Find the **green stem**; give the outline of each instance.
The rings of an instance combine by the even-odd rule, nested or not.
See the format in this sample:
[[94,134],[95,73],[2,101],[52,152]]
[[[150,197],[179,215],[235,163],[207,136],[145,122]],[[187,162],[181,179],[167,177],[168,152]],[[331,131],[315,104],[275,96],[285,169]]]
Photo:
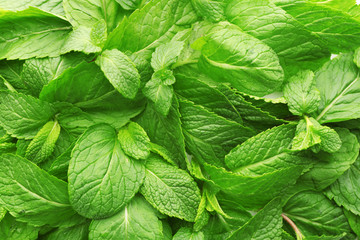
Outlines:
[[194,60],[195,59],[191,60],[187,60],[178,62],[173,65],[172,65],[171,69],[175,69],[176,68],[184,65],[198,63],[198,60]]

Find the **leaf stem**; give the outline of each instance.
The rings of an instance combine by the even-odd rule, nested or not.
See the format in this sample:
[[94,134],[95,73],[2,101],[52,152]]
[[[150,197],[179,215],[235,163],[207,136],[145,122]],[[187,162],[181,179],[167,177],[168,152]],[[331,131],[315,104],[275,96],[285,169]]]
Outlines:
[[173,65],[172,65],[171,69],[174,69],[181,66],[189,64],[197,63],[199,61],[197,60],[184,60],[186,61],[181,61],[176,63]]
[[304,238],[304,237],[299,229],[293,221],[287,216],[283,213],[281,215],[284,220],[292,227],[296,235],[297,240],[303,240]]

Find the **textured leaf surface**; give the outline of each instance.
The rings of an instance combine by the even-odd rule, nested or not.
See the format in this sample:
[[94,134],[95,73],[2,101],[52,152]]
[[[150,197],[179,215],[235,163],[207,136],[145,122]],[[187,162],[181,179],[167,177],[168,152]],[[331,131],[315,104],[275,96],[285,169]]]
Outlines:
[[172,239],[175,240],[180,240],[184,239],[193,240],[204,240],[204,234],[200,231],[201,232],[196,232],[191,229],[192,228],[182,227],[177,232],[173,237]]
[[0,225],[0,236],[2,239],[11,240],[16,240],[20,239],[29,240],[34,240],[38,238],[38,236],[39,228],[37,227],[32,226],[26,223],[16,221],[16,219],[12,216],[10,214],[6,214],[4,218],[1,220]]
[[341,234],[349,231],[349,226],[346,219],[342,209],[335,205],[321,193],[314,192],[310,191],[306,191],[297,194],[290,199],[284,207],[283,211],[296,225],[305,236],[319,235],[319,233],[329,235],[336,235]]
[[34,7],[38,8],[44,11],[49,12],[56,15],[63,16],[65,15],[64,10],[62,4],[62,0],[50,0],[52,1],[44,0],[30,0],[22,1],[3,0],[0,4],[0,8],[6,10],[15,11],[19,11],[24,10],[31,6]]
[[50,121],[44,125],[42,129],[40,129],[40,130],[35,137],[30,143],[26,151],[25,157],[30,160],[37,164],[42,162],[48,158],[52,153],[54,151],[55,145],[60,133],[60,128],[61,130],[59,123],[56,121]]
[[112,50],[106,50],[97,58],[96,62],[100,67],[112,85],[123,95],[128,98],[134,98],[140,86],[140,76],[136,68],[134,63],[124,54],[118,50],[114,49]]
[[350,54],[343,54],[326,63],[315,75],[316,85],[320,92],[321,96],[320,106],[318,110],[318,115],[316,119],[321,123],[328,122],[335,122],[347,120],[360,117],[360,103],[359,99],[360,93],[360,89],[359,70],[353,62],[352,55]]
[[52,226],[71,226],[76,224],[81,221],[81,217],[77,215],[70,205],[67,187],[66,183],[52,176],[29,161],[18,156],[12,155],[2,155],[0,158],[0,166],[2,170],[0,176],[0,200],[2,205],[19,221],[24,222],[28,222],[34,225],[43,225],[48,224]]
[[281,229],[282,225],[281,210],[282,212],[280,201],[278,197],[270,202],[262,209],[251,219],[243,226],[239,229],[233,232],[228,239],[235,239],[254,240],[271,239],[278,240],[282,239],[281,236]]
[[162,45],[155,49],[154,53],[152,54],[151,65],[152,67],[155,71],[168,67],[177,61],[177,58],[180,54],[184,46],[184,42],[176,41],[172,41],[170,42]]
[[183,130],[187,146],[192,154],[196,156],[199,160],[219,166],[224,166],[223,159],[227,152],[237,145],[243,142],[255,134],[252,130],[237,123],[226,119],[207,110],[199,105],[195,105],[191,102],[186,100],[180,100],[180,107],[181,118]]
[[[58,56],[65,41],[65,37],[69,34],[72,29],[71,25],[66,21],[58,17],[35,8],[31,8],[18,12],[2,11],[0,13],[0,59],[20,59],[18,58],[24,59],[34,57]],[[10,27],[13,31],[8,31]]]
[[146,163],[146,172],[143,186],[141,187],[140,191],[146,199],[150,203],[161,212],[167,215],[172,216],[189,221],[194,221],[197,213],[197,209],[200,203],[200,192],[195,182],[187,172],[167,163],[160,157],[156,155],[150,155]]
[[145,239],[148,240],[158,239],[162,239],[162,223],[158,218],[156,213],[149,203],[139,196],[135,196],[127,205],[123,207],[121,211],[115,215],[109,218],[98,220],[93,220],[90,226],[89,240],[105,239],[120,240]]
[[127,126],[124,127],[119,130],[118,136],[120,143],[121,146],[123,150],[127,155],[136,159],[145,159],[149,156],[150,152],[150,140],[147,135],[143,128],[141,126],[134,122],[130,122]]
[[52,231],[43,238],[46,240],[71,240],[75,239],[80,240],[88,240],[88,236],[89,232],[88,227],[89,229],[89,222],[85,222],[85,223],[77,225],[72,227],[66,228],[59,228],[53,231]]
[[115,131],[111,126],[104,124],[100,124],[90,128],[80,137],[75,146],[72,153],[72,157],[70,161],[68,174],[70,199],[72,205],[77,212],[89,218],[100,218],[109,217],[115,214],[133,198],[142,183],[144,176],[144,166],[139,161],[135,161],[123,153]]
[[262,96],[274,92],[281,84],[284,76],[283,70],[280,65],[278,57],[271,48],[259,40],[245,33],[235,25],[225,25],[224,23],[222,27],[216,28],[207,35],[205,39],[206,42],[201,50],[202,56],[200,63],[201,70],[221,82],[229,82],[240,91],[251,95]]
[[2,91],[0,94],[0,123],[3,128],[10,134],[15,137],[28,139],[33,138],[44,124],[52,117],[55,112],[51,105],[48,103],[27,95]]

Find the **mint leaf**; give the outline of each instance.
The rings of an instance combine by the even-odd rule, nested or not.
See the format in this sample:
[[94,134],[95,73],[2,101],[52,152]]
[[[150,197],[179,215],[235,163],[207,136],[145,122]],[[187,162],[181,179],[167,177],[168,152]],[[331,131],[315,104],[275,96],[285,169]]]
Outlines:
[[181,52],[184,46],[184,42],[176,41],[172,41],[170,42],[162,45],[156,48],[153,54],[152,53],[151,64],[152,68],[156,71],[166,68],[170,66],[175,63],[176,63],[177,59]]
[[[205,39],[206,42],[201,49],[202,55],[200,63],[201,70],[221,82],[229,82],[241,92],[258,96],[262,96],[274,92],[282,83],[284,75],[283,70],[275,53],[270,47],[253,37],[241,31],[241,29],[234,25],[224,23],[207,35]],[[241,43],[233,47],[235,43]]]
[[145,159],[149,156],[150,152],[150,140],[147,135],[143,128],[141,126],[134,122],[130,122],[128,125],[120,129],[118,134],[118,138],[121,146],[123,150],[127,155],[136,159]]
[[0,175],[0,199],[1,205],[5,207],[17,220],[39,226],[47,224],[54,226],[70,226],[74,225],[79,221],[81,221],[81,217],[75,213],[70,204],[66,182],[64,182],[52,176],[29,161],[20,157],[15,155],[5,154],[0,157],[0,166],[3,170]]
[[70,240],[74,238],[78,239],[79,240],[86,240],[88,239],[89,229],[88,231],[89,226],[89,222],[85,222],[85,223],[77,225],[72,227],[66,228],[59,228],[55,230],[50,232],[50,233],[45,235],[45,239],[48,240]]
[[[93,220],[89,229],[90,230],[89,239],[145,239],[149,240],[156,239],[162,239],[162,222],[158,219],[156,211],[140,196],[135,196],[127,205],[122,208],[122,210],[115,215],[109,218],[97,220]],[[109,228],[113,230],[109,232]]]
[[[320,106],[318,110],[318,115],[316,119],[321,123],[328,122],[335,122],[347,120],[354,118],[358,118],[360,114],[357,110],[358,102],[358,98],[357,98],[360,87],[359,74],[359,70],[353,62],[351,54],[343,54],[326,63],[315,75],[316,85],[320,92],[321,96]],[[338,81],[339,77],[343,81]]]
[[193,0],[191,1],[194,7],[198,14],[204,18],[213,22],[217,22],[221,20],[224,20],[224,9],[225,1],[221,0],[209,0],[211,1],[203,0]]
[[196,211],[200,203],[200,192],[194,180],[184,171],[165,162],[161,157],[154,155],[150,155],[146,162],[146,170],[144,182],[140,190],[140,191],[147,201],[161,212],[167,215],[190,221],[194,221],[197,214]]
[[16,218],[7,213],[0,223],[0,237],[4,239],[12,240],[23,239],[37,239],[38,235],[39,229],[38,227],[35,227],[23,222],[20,222],[16,221]]
[[290,81],[285,85],[284,90],[284,96],[288,102],[289,110],[295,115],[311,114],[317,110],[320,100],[320,92],[316,89],[315,84],[313,80],[314,76],[314,73],[310,71],[304,71],[299,73],[288,80]]
[[[31,7],[25,10],[16,12],[6,11],[2,11],[0,19],[0,33],[3,37],[0,41],[0,59],[25,59],[33,57],[44,57],[48,56],[52,57],[60,55],[62,46],[65,41],[65,37],[71,32],[72,28],[70,24],[65,20],[56,16],[38,9]],[[14,29],[9,33],[8,28]]]
[[8,0],[3,0],[5,1],[1,1],[0,6],[1,9],[13,11],[19,11],[24,10],[30,7],[35,7],[40,9],[46,12],[49,12],[55,15],[62,16],[64,16],[64,10],[60,0],[54,0],[50,1],[44,0],[31,0],[24,2]]
[[[74,209],[82,215],[87,217],[96,219],[109,217],[119,212],[121,208],[131,200],[138,191],[144,177],[145,170],[143,164],[128,157],[122,150],[115,131],[111,126],[104,124],[98,124],[88,129],[78,140],[72,152],[72,157],[69,164],[69,170],[68,175],[70,200]],[[93,182],[93,184],[86,185],[87,182]],[[114,200],[108,202],[109,198]]]
[[201,232],[196,232],[194,231],[190,228],[183,227],[182,229],[181,227],[173,237],[173,240],[189,239],[190,240],[204,240],[205,238],[203,233]]
[[48,103],[27,95],[2,91],[0,93],[0,125],[11,135],[15,137],[29,139],[33,138],[45,123],[49,121],[54,114],[55,113],[53,107]]
[[25,157],[30,160],[37,164],[42,162],[48,158],[52,153],[54,150],[55,145],[60,133],[60,128],[61,130],[59,123],[56,121],[50,121],[44,125],[42,129],[40,129],[40,130],[35,137],[30,143],[26,151]]
[[321,193],[306,191],[293,196],[285,205],[283,210],[285,215],[289,217],[296,225],[304,236],[320,235],[319,233],[326,235],[336,235],[341,234],[344,232],[348,232],[350,228],[343,213],[342,209],[335,205]]
[[133,99],[137,92],[140,85],[140,76],[133,62],[123,53],[118,50],[114,49],[105,51],[97,58],[96,62],[100,67],[110,82],[114,87],[117,90],[124,96],[128,98]]

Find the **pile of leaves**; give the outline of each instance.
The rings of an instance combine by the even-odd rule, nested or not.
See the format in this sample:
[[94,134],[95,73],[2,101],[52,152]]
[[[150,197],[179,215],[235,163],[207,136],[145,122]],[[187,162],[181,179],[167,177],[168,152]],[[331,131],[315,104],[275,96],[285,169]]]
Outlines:
[[145,240],[188,240],[233,239],[237,240],[294,239],[355,239],[360,236],[360,164],[359,151],[360,127],[360,8],[352,0],[64,0],[0,0],[0,239],[29,240],[37,239],[58,240]]

